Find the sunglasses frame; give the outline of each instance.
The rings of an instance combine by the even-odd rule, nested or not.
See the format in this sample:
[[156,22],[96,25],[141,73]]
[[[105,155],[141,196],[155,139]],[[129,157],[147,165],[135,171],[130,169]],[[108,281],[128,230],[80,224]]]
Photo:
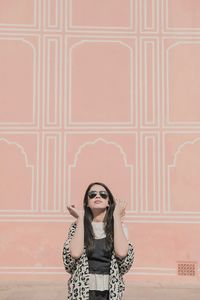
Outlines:
[[[105,191],[97,191],[99,192],[95,191],[92,191],[88,193],[88,197],[91,199],[94,199],[97,195],[98,193],[102,199],[106,200],[108,197],[108,193]],[[90,196],[93,195],[92,197]]]

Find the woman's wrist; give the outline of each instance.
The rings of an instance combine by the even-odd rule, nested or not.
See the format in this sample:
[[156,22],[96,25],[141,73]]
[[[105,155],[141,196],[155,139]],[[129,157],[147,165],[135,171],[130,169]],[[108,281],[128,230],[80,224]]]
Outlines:
[[79,215],[77,219],[77,222],[83,222],[84,218],[83,215]]
[[114,212],[113,214],[113,218],[116,220],[121,220],[121,215],[117,213]]

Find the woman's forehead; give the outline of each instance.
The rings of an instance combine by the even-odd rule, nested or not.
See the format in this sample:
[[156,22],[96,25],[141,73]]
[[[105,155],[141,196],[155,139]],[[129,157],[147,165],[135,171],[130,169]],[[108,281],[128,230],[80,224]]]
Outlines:
[[106,191],[106,190],[103,186],[99,185],[95,185],[97,184],[93,185],[90,189],[90,191]]

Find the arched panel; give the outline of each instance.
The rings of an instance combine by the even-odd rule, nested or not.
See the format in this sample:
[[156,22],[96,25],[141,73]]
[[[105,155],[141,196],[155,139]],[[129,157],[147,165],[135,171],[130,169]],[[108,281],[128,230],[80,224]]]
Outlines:
[[0,210],[4,211],[6,210],[10,211],[14,211],[33,210],[33,168],[28,163],[26,154],[21,146],[15,143],[11,143],[6,140],[2,139],[0,141],[0,179],[1,177],[0,186],[0,200],[1,198],[0,206]]
[[196,140],[196,143],[188,142],[183,145],[179,149],[176,153],[173,166],[170,166],[169,170],[170,178],[170,185],[169,194],[171,205],[171,210],[175,211],[194,212],[200,212],[200,203],[199,199],[200,191],[200,184],[199,180],[200,176],[200,159],[199,155],[200,151],[200,140]]

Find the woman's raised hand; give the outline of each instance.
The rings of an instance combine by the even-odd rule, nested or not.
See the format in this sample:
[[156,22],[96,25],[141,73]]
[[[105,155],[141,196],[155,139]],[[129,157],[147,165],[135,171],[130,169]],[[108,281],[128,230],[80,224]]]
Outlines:
[[71,215],[77,219],[83,217],[83,211],[75,208],[75,205],[69,205],[71,206],[67,206],[67,208],[70,214]]
[[113,215],[116,216],[120,217],[121,218],[125,216],[125,209],[127,204],[126,201],[122,200],[115,199],[115,207]]

